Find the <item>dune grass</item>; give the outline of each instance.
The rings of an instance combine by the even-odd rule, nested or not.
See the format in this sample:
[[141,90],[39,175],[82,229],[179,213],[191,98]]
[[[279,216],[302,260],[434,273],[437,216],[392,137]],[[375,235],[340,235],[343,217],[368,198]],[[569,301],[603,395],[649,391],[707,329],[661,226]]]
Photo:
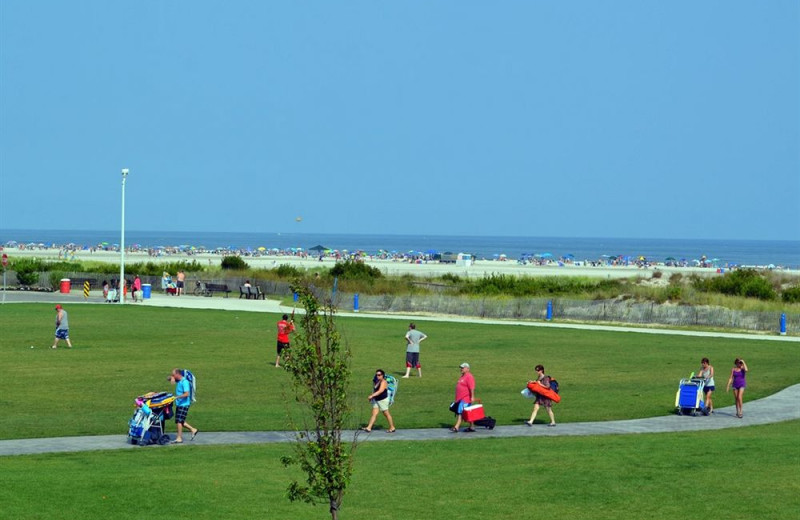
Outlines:
[[[283,370],[274,368],[275,316],[261,313],[158,308],[142,306],[68,305],[74,350],[51,350],[54,312],[50,304],[16,304],[4,306],[0,315],[0,368],[4,389],[0,399],[4,415],[0,425],[0,439],[125,433],[134,397],[147,391],[172,390],[165,378],[172,367],[190,367],[199,379],[199,397],[190,414],[190,422],[208,431],[274,430],[287,429],[287,410],[293,402],[289,377]],[[447,408],[452,399],[461,361],[471,362],[477,382],[477,394],[500,424],[519,424],[530,415],[531,402],[519,395],[537,363],[544,364],[548,372],[560,380],[563,400],[555,409],[558,422],[622,419],[670,414],[679,379],[698,367],[700,358],[707,355],[718,370],[717,385],[723,389],[734,356],[744,356],[751,370],[746,401],[768,395],[798,381],[796,345],[787,343],[542,328],[507,325],[419,322],[419,328],[430,336],[422,347],[423,379],[401,380],[397,401],[392,410],[399,428],[446,426],[453,419]],[[354,427],[368,419],[367,395],[371,390],[371,376],[377,367],[400,376],[404,371],[404,339],[407,323],[397,320],[341,317],[338,323],[353,354],[354,388]],[[732,404],[732,397],[718,390],[716,407]]]
[[[669,520],[682,517],[783,519],[795,517],[800,507],[800,443],[800,420],[772,425],[708,432],[573,438],[466,439],[453,441],[365,443],[358,450],[353,480],[344,500],[341,519],[387,518],[406,519],[458,517],[463,519],[568,518],[617,520],[621,517]],[[0,495],[4,519],[82,518],[87,520],[117,517],[134,519],[157,518],[177,513],[182,517],[198,519],[235,519],[268,518],[315,519],[329,518],[325,507],[289,503],[284,494],[290,478],[299,476],[294,469],[283,469],[278,460],[289,452],[288,445],[202,447],[184,446],[142,448],[126,451],[8,457],[2,459]]]

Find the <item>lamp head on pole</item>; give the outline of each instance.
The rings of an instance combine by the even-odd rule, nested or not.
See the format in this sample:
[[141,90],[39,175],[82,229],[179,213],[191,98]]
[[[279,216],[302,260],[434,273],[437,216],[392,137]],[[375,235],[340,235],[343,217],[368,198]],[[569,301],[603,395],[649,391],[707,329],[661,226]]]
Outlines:
[[122,176],[123,178],[127,177],[128,173],[129,173],[129,169],[125,168],[124,167],[121,171]]

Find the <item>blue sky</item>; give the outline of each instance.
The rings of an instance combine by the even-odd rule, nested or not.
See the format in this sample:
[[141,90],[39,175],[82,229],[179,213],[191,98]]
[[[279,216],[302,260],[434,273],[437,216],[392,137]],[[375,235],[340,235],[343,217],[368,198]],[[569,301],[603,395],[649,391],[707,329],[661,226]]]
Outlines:
[[304,2],[102,1],[56,2],[9,0],[0,4],[0,228],[113,229],[119,226],[120,168],[128,167],[126,228],[135,230],[504,235],[531,236],[800,239],[800,4],[794,0],[763,2],[532,1],[484,2]]

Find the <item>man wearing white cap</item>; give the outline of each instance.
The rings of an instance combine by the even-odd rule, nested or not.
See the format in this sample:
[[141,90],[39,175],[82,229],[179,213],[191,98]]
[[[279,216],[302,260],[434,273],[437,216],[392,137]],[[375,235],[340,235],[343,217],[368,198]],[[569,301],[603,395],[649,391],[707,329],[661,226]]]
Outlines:
[[[457,382],[455,390],[454,411],[457,417],[455,425],[451,429],[452,432],[458,432],[462,422],[462,413],[464,408],[474,401],[475,389],[475,381],[473,376],[470,372],[470,364],[465,362],[460,365],[461,376]],[[468,428],[464,431],[469,432],[474,432],[473,424],[468,421]]]
[[56,326],[54,343],[51,348],[56,349],[60,340],[65,340],[69,348],[73,348],[69,338],[69,330],[68,315],[59,303],[55,307],[56,312],[57,312],[55,324]]

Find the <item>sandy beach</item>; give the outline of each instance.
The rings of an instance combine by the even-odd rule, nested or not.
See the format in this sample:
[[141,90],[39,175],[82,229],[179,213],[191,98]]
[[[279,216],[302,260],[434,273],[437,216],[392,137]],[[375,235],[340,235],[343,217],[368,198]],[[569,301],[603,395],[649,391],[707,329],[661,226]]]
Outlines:
[[[623,266],[596,266],[568,264],[560,265],[556,262],[547,265],[521,264],[514,261],[479,260],[469,266],[431,261],[419,263],[386,259],[366,259],[367,264],[378,268],[386,275],[412,275],[424,278],[438,277],[448,273],[464,277],[482,277],[493,273],[520,276],[580,276],[598,278],[629,278],[633,277],[650,278],[656,270],[665,273],[697,274],[710,276],[719,274],[717,268],[681,267],[658,265],[642,268],[635,265]],[[243,256],[244,261],[254,269],[272,269],[284,264],[307,270],[332,267],[337,261],[334,257],[326,257],[321,261],[317,258],[286,255]],[[181,261],[195,261],[205,266],[218,266],[223,258],[220,254],[213,253],[149,255],[146,251],[125,253],[126,264],[145,262],[163,263]],[[79,250],[68,254],[69,260],[120,263],[120,252]],[[34,258],[58,261],[59,249],[19,249],[6,247],[3,252],[11,258]],[[780,270],[785,274],[800,276],[800,270]]]

